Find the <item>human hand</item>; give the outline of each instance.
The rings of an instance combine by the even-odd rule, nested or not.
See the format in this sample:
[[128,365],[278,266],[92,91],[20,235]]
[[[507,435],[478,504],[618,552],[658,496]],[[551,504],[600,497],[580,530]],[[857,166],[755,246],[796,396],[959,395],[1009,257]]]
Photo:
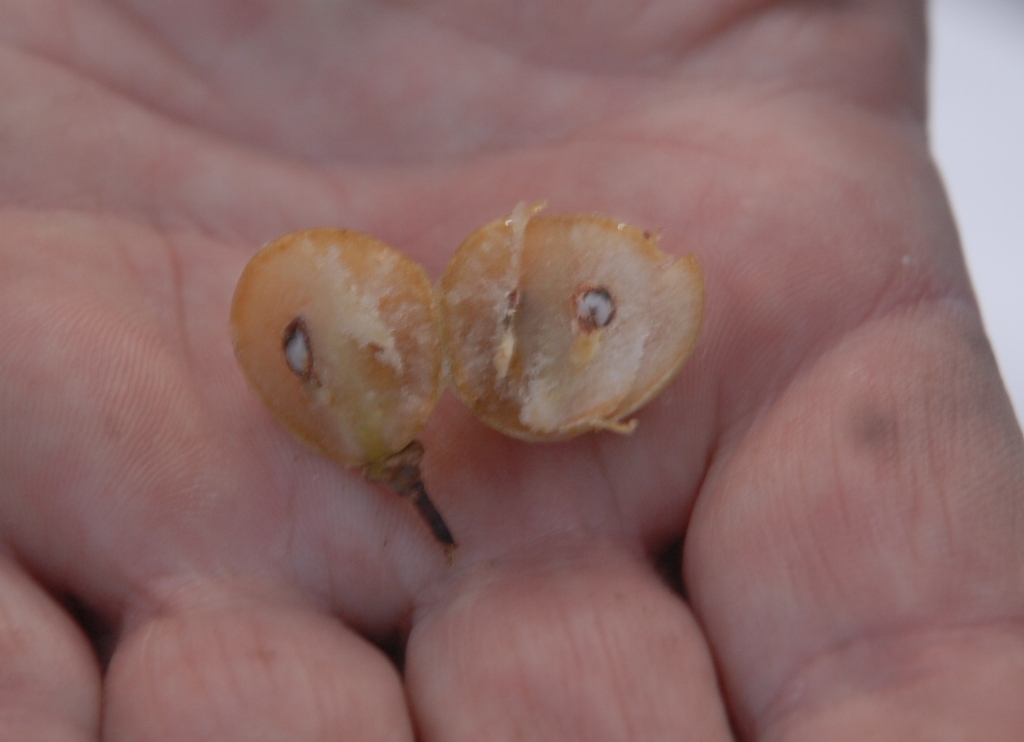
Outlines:
[[[922,10],[917,3],[445,3],[128,2],[110,5],[23,0],[0,7],[3,161],[0,167],[0,539],[0,738],[118,739],[587,740],[1018,739],[1023,728],[1024,448],[986,343],[924,133]],[[490,431],[447,397],[424,430],[426,483],[461,545],[452,569],[409,504],[305,449],[280,428],[247,389],[232,356],[226,321],[234,281],[258,245],[286,231],[325,223],[364,230],[399,248],[437,277],[462,237],[522,200],[547,199],[552,211],[595,211],[661,230],[663,250],[698,254],[707,280],[707,319],[693,359],[669,389],[642,411],[634,435],[596,434],[553,445],[521,444]]]

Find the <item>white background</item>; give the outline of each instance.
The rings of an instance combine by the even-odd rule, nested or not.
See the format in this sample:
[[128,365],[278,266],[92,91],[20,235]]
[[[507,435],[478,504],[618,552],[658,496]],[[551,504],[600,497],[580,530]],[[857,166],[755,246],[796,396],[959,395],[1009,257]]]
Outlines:
[[933,0],[930,4],[931,50],[930,84],[932,149],[943,174],[961,232],[965,253],[990,338],[1020,422],[1024,419],[1024,0]]

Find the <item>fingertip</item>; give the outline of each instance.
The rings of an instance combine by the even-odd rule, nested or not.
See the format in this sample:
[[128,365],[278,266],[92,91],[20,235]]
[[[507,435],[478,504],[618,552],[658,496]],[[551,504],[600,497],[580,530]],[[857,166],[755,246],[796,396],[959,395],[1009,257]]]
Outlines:
[[406,656],[406,677],[415,718],[426,739],[463,740],[496,739],[552,739],[567,740],[676,739],[729,740],[730,731],[713,664],[701,631],[683,603],[651,573],[623,554],[562,554],[517,562],[493,563],[461,577],[448,595],[424,610],[412,630]]
[[413,736],[398,672],[381,651],[336,620],[310,606],[230,596],[183,605],[140,622],[116,649],[108,676],[104,728],[108,739],[288,739],[298,741],[339,737],[356,742],[410,742]]
[[86,638],[65,611],[21,570],[7,560],[0,558],[0,697],[0,739],[35,740],[81,740],[95,738],[99,726],[100,674],[97,659]]

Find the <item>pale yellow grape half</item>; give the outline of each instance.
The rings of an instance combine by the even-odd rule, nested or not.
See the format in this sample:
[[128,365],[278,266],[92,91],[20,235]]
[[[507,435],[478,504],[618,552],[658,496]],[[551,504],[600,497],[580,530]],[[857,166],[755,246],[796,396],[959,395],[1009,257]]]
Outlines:
[[[447,359],[449,379],[458,396],[485,422],[506,434],[532,441],[564,439],[593,429],[631,430],[628,417],[665,387],[685,363],[697,341],[703,313],[704,289],[701,270],[695,256],[673,257],[658,250],[656,235],[606,217],[582,214],[534,215],[538,209],[519,206],[510,218],[497,220],[472,233],[461,245],[443,275],[440,286],[441,333]],[[588,294],[606,326],[581,321],[580,297]],[[614,312],[608,321],[601,290],[614,301]]]
[[[321,228],[286,234],[263,247],[246,266],[236,287],[231,310],[231,333],[237,360],[250,386],[279,420],[300,440],[350,467],[379,462],[402,450],[418,434],[436,404],[441,388],[442,358],[438,338],[435,303],[431,283],[423,269],[387,245],[367,235],[348,230]],[[301,320],[305,341],[295,336],[295,320]],[[289,328],[293,342],[287,356]]]

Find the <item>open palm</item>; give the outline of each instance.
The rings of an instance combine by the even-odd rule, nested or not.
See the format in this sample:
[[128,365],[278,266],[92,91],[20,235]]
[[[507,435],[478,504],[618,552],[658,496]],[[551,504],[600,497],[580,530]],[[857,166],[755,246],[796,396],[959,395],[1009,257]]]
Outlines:
[[[5,739],[704,740],[1018,739],[1024,726],[1024,463],[1021,439],[985,340],[924,132],[922,11],[918,3],[612,2],[283,2],[124,0],[112,3],[17,0],[0,7],[0,622],[0,736]],[[659,230],[666,252],[698,254],[707,277],[707,317],[694,357],[670,388],[642,411],[632,437],[603,433],[545,446],[504,439],[446,396],[424,432],[424,479],[461,544],[452,568],[409,504],[300,446],[281,429],[247,389],[232,357],[226,318],[234,281],[258,245],[286,231],[325,224],[361,229],[391,243],[438,276],[463,236],[526,199],[559,211],[601,212]]]

